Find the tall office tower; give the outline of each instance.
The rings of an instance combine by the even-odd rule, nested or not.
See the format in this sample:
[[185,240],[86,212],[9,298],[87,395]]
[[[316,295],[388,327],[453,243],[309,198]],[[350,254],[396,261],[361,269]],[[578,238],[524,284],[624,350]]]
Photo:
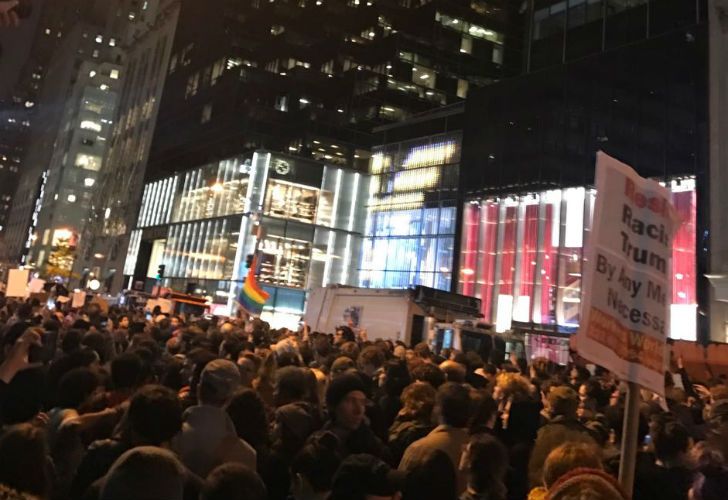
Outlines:
[[[102,167],[122,81],[121,65],[122,52],[118,44],[128,25],[134,22],[138,2],[127,0],[99,1],[63,13],[53,4],[50,19],[64,21],[45,27],[42,19],[39,29],[43,36],[54,38],[54,42],[38,41],[32,55],[46,64],[36,66],[37,73],[30,78],[39,82],[21,88],[37,91],[37,97],[28,103],[35,111],[23,157],[24,167],[8,225],[7,241],[8,253],[23,264],[32,265],[41,273],[59,246],[67,246],[72,254],[87,218]],[[57,273],[70,275],[72,262],[65,262],[61,269],[52,269]],[[56,25],[68,26],[67,31],[56,31]]]
[[95,277],[104,283],[105,289],[119,290],[122,286],[123,268],[129,237],[136,220],[151,141],[166,75],[179,13],[180,0],[157,0],[143,3],[145,8],[138,12],[140,22],[135,23],[119,44],[125,53],[123,71],[125,78],[98,189],[93,199],[88,223],[80,240],[80,250],[76,266],[77,274],[83,277]]

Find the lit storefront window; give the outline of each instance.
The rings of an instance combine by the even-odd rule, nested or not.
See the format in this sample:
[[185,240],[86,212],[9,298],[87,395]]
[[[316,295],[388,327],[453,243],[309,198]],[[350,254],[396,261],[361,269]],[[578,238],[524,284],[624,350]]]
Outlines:
[[165,285],[182,291],[191,283],[212,299],[215,310],[222,314],[234,311],[235,296],[246,273],[245,257],[257,249],[260,253],[260,271],[258,280],[271,295],[262,317],[274,320],[272,324],[282,326],[300,319],[308,290],[328,284],[355,285],[365,223],[364,211],[370,178],[356,171],[261,151],[249,158],[236,156],[150,183],[145,186],[136,230],[132,234],[124,274],[134,275],[142,246],[163,242],[164,250],[161,262],[166,266]]
[[456,220],[456,203],[451,189],[457,188],[460,137],[455,135],[419,139],[415,141],[384,146],[374,152],[369,170],[373,173],[369,193],[366,239],[362,249],[362,263],[359,273],[360,286],[376,288],[405,288],[416,284],[447,290],[451,288],[453,251]]
[[[493,323],[500,332],[510,329],[513,322],[554,327],[569,331],[578,327],[582,285],[583,249],[590,235],[596,192],[581,187],[540,192],[526,196],[473,200],[464,204],[459,283],[459,293],[481,298],[484,319]],[[671,311],[671,337],[695,340],[696,331],[696,195],[694,178],[671,182],[673,202],[684,222],[675,236],[673,251],[673,293]]]

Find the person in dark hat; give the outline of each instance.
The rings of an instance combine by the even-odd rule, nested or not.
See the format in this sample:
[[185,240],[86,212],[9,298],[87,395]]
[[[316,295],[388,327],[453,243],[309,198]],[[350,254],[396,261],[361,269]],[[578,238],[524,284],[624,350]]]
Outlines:
[[[355,372],[350,372],[339,375],[331,381],[326,392],[326,402],[329,418],[321,432],[330,432],[336,436],[338,440],[337,452],[343,457],[359,453],[368,453],[387,461],[392,460],[389,451],[379,438],[372,432],[365,415],[367,400],[367,388],[361,376]],[[313,435],[314,440],[319,436]]]
[[367,454],[355,454],[345,458],[334,477],[330,500],[364,500],[390,498],[396,498],[406,488],[407,473],[393,469],[383,461],[374,456]]
[[294,458],[304,445],[308,437],[318,428],[316,419],[307,404],[302,402],[283,405],[275,411],[274,440],[270,455],[266,461],[261,474],[268,490],[268,499],[273,500],[284,500],[288,497],[291,481],[288,471]]

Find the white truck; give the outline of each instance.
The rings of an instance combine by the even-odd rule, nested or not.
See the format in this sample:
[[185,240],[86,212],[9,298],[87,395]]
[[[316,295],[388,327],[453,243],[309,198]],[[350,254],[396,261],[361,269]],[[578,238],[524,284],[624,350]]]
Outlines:
[[480,316],[480,300],[473,298],[420,286],[410,289],[371,289],[335,285],[322,288],[313,289],[308,299],[303,321],[315,332],[333,333],[338,326],[347,325],[355,329],[365,329],[369,340],[383,339],[403,342],[410,346],[422,341],[427,341],[435,346],[438,337],[436,325],[466,320],[477,322]]

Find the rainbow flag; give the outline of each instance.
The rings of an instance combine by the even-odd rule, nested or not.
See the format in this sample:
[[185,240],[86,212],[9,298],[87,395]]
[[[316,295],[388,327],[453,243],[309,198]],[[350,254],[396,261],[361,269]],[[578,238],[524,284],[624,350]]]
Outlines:
[[254,258],[244,283],[237,297],[237,301],[240,306],[252,316],[260,316],[264,306],[270,295],[262,289],[258,284],[255,276],[255,272],[257,265],[257,258]]

